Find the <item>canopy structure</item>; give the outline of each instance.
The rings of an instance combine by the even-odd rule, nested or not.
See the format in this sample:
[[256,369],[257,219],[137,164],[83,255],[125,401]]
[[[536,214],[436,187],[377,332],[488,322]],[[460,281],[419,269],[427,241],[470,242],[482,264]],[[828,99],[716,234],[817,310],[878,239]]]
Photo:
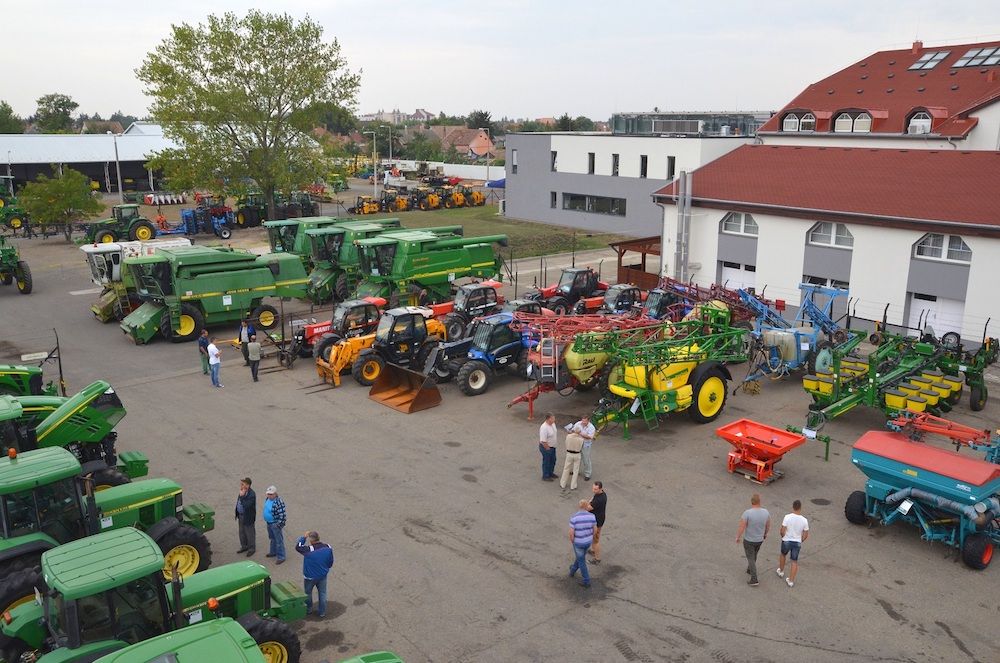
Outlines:
[[486,183],[486,187],[491,188],[505,188],[505,178],[497,180],[493,180]]

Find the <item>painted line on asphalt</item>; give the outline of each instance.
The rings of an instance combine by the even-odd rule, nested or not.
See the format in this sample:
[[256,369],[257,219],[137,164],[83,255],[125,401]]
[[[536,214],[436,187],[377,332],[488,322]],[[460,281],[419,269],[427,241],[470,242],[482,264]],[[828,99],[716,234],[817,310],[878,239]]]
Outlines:
[[69,294],[75,296],[98,294],[103,293],[103,288],[90,288],[90,289],[71,291],[70,290]]

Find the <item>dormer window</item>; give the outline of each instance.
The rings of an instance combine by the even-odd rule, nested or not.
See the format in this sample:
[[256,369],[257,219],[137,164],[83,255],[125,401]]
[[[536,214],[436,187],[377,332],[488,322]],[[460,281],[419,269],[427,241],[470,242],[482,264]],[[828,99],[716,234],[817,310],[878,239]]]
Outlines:
[[786,115],[783,121],[782,128],[783,132],[795,132],[799,131],[800,122],[799,115],[792,113]]
[[814,114],[810,113],[805,113],[802,117],[800,122],[800,126],[799,130],[804,132],[807,131],[814,131],[816,124],[816,119]]
[[834,124],[833,132],[840,133],[871,133],[872,119],[870,114],[862,111],[854,112],[847,112],[845,111],[837,115]]
[[867,113],[861,113],[854,119],[853,126],[853,133],[868,133],[871,131],[872,121],[871,115]]
[[840,133],[848,133],[852,132],[854,119],[850,114],[845,112],[837,116],[834,126],[834,131]]
[[910,118],[907,129],[907,134],[926,134],[930,133],[932,124],[932,119],[928,112],[921,111],[916,113]]

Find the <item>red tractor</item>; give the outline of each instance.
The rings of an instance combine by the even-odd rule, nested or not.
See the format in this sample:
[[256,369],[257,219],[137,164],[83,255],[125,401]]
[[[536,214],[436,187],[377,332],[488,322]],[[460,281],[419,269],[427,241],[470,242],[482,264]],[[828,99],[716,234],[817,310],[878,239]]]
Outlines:
[[643,303],[647,297],[647,293],[636,286],[629,284],[616,284],[609,287],[606,292],[590,297],[583,297],[576,303],[573,313],[578,314],[596,313],[605,314],[616,314],[623,315],[634,314],[638,315],[641,311]]
[[368,298],[342,301],[336,305],[330,320],[304,325],[295,332],[292,352],[301,357],[310,356],[328,358],[329,348],[339,340],[374,332],[386,303],[383,298],[369,297]]
[[609,288],[609,284],[600,280],[592,268],[564,268],[557,284],[526,293],[525,298],[538,301],[546,308],[550,309],[558,315],[565,315],[571,312],[576,304],[583,298],[602,297]]

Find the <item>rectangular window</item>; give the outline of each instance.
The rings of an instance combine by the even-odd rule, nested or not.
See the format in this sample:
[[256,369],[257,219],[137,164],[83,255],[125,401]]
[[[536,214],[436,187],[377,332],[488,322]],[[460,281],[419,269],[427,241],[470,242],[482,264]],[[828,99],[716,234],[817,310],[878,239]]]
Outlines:
[[852,247],[853,245],[853,237],[844,224],[836,224],[836,231],[835,242],[837,246]]
[[748,265],[744,265],[744,270],[748,272],[752,272],[755,273],[756,271],[756,266],[747,264]]
[[741,265],[742,264],[728,261],[723,261],[722,264],[724,268],[737,269],[741,269]]
[[579,211],[587,211],[587,195],[564,193],[562,197],[564,210]]
[[550,151],[550,168],[552,172],[557,172],[557,151]]
[[951,235],[949,237],[947,258],[951,260],[966,262],[971,262],[971,250],[967,244],[959,236]]
[[557,192],[553,191],[551,192],[550,193],[550,204],[551,208],[555,209],[557,206]]
[[562,206],[563,210],[579,211],[620,216],[626,216],[626,199],[578,194],[563,193],[562,198],[563,202]]
[[667,171],[666,175],[668,180],[673,180],[675,176],[675,156],[667,156]]
[[517,149],[511,149],[511,166],[512,166],[511,170],[512,174],[517,174],[518,166],[518,161],[517,157],[518,153]]
[[595,174],[595,153],[591,151],[588,155],[588,174]]
[[612,176],[619,176],[619,154],[612,154],[611,173]]
[[647,178],[648,172],[648,155],[640,155],[640,178]]
[[940,234],[928,234],[916,245],[916,255],[922,257],[941,258],[943,250],[944,236]]

